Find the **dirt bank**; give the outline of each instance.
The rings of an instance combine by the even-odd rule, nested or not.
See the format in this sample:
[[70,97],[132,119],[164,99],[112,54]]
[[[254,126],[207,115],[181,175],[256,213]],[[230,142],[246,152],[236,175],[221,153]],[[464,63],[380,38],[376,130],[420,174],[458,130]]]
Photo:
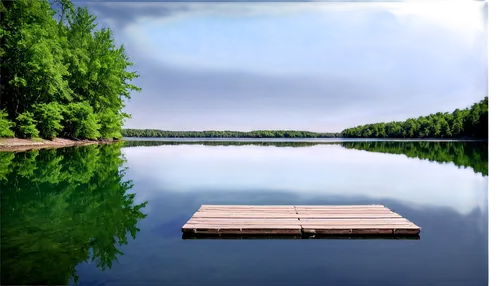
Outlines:
[[33,149],[52,148],[57,148],[75,146],[79,146],[93,144],[118,142],[116,141],[103,141],[81,140],[66,139],[60,138],[56,138],[52,140],[36,139],[35,140],[31,139],[9,138],[0,138],[0,151],[13,151],[17,152],[20,151],[24,151]]

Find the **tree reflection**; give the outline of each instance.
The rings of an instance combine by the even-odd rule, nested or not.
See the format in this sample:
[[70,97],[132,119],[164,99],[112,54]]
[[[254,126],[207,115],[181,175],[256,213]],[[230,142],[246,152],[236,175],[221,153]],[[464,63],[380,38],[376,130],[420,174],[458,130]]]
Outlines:
[[251,145],[281,147],[311,147],[317,145],[339,145],[348,149],[354,149],[375,152],[395,154],[403,154],[410,158],[415,158],[444,163],[452,163],[459,167],[470,167],[477,173],[488,176],[488,142],[464,142],[451,141],[447,142],[431,141],[381,141],[349,142],[295,142],[291,141],[285,142],[275,142],[269,141],[265,142],[253,141],[226,141],[222,142],[214,141],[133,141],[127,141],[124,146],[129,147],[154,146],[171,145],[193,145],[216,146],[244,146]]
[[67,284],[72,277],[78,283],[75,266],[84,261],[95,261],[102,270],[109,269],[122,253],[118,247],[127,243],[129,237],[135,238],[138,231],[137,222],[147,216],[140,211],[147,203],[134,204],[135,194],[126,192],[133,186],[132,182],[123,179],[126,169],[122,166],[125,161],[120,150],[123,144],[111,144],[47,150],[37,150],[20,153],[0,152],[1,237],[1,281],[3,285],[22,284]]
[[488,174],[488,142],[435,142],[429,141],[407,142],[383,141],[372,141],[370,142],[343,142],[342,146],[349,149],[365,150],[371,152],[377,152],[395,154],[403,154],[410,158],[415,158],[444,163],[450,162],[459,167],[471,167],[476,173],[480,173],[486,177]]
[[305,142],[293,142],[275,141],[277,142],[269,141],[265,142],[261,141],[204,141],[200,140],[194,141],[152,141],[132,140],[130,141],[126,141],[124,147],[146,147],[170,145],[192,145],[215,146],[245,146],[252,145],[263,146],[286,147],[309,147],[314,146],[320,144],[325,144],[327,143]]

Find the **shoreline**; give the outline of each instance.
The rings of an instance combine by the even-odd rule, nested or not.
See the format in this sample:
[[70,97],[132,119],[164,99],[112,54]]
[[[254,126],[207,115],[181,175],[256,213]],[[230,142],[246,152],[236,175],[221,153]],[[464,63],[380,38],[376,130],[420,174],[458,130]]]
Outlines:
[[34,140],[32,139],[10,138],[0,138],[0,152],[4,151],[15,152],[20,152],[37,149],[56,148],[72,147],[77,146],[82,146],[94,144],[99,144],[114,143],[122,140],[86,140],[88,139],[80,140],[61,138],[54,138],[53,140],[43,139],[38,139]]
[[488,139],[453,138],[350,138],[346,137],[326,138],[317,137],[305,138],[295,138],[273,137],[262,138],[240,137],[123,137],[122,141],[160,141],[183,142],[214,141],[212,142],[239,142],[243,141],[254,142],[294,142],[292,141],[301,142],[322,142],[320,141],[329,142],[381,142],[385,141],[392,142],[488,142]]

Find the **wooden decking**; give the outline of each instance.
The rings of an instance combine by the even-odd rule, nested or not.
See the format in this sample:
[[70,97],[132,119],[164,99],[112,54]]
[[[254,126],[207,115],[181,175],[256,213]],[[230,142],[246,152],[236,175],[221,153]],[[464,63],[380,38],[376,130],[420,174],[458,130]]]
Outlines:
[[312,235],[418,235],[421,230],[418,226],[382,205],[349,205],[327,206],[280,206],[218,205],[203,205],[181,229],[185,234],[208,235],[277,235],[281,236],[286,235],[299,236]]

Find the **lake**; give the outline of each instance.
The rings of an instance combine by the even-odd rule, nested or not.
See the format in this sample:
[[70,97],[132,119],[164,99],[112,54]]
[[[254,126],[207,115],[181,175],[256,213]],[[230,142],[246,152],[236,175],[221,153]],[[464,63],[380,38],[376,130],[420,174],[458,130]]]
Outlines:
[[[412,142],[337,140],[238,140],[234,142],[215,140],[141,140],[120,143],[23,152],[0,152],[1,232],[1,284],[161,285],[488,285],[488,145],[484,142]],[[383,204],[423,228],[418,239],[182,239],[181,227],[202,204],[301,205]]]

